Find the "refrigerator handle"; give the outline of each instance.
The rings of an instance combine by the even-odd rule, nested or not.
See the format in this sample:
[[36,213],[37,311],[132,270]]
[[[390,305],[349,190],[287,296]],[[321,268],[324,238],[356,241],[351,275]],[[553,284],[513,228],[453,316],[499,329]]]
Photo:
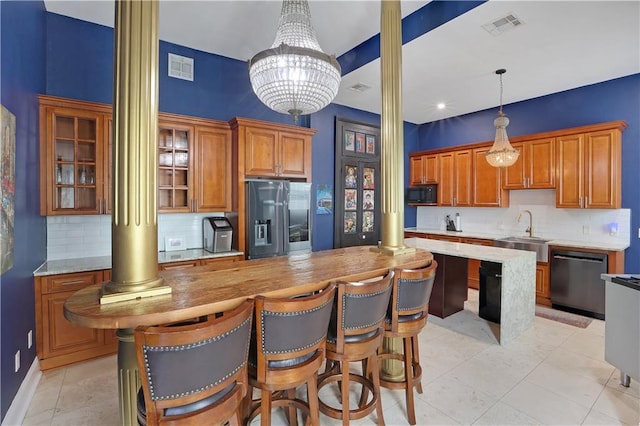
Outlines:
[[290,221],[289,204],[288,200],[289,196],[289,191],[286,191],[286,196],[283,202],[283,225],[284,229],[283,236],[283,245],[285,253],[288,254],[289,252],[289,231]]

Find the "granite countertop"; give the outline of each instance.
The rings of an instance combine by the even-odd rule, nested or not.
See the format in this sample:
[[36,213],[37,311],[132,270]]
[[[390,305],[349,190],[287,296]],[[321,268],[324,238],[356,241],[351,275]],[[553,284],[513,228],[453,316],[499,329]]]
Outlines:
[[[53,275],[98,270],[111,269],[112,265],[111,260],[111,256],[101,256],[99,257],[92,257],[67,259],[47,261],[38,268],[33,274],[37,276]],[[242,255],[244,252],[235,251],[216,253],[211,253],[202,249],[179,250],[181,251],[158,252],[158,262],[159,264],[172,262],[211,258],[216,258]]]
[[[623,251],[630,246],[627,244],[616,242],[607,243],[595,242],[575,241],[559,239],[555,239],[544,237],[544,238],[549,240],[549,246],[558,246],[591,249],[611,251]],[[421,228],[413,227],[409,227],[404,230],[410,232],[429,234],[466,238],[473,238],[488,239],[492,240],[502,238],[510,236],[508,235],[492,234],[477,232],[469,232],[463,231],[461,232],[447,231],[436,229]]]
[[482,260],[499,263],[507,262],[516,259],[526,258],[529,257],[533,259],[535,266],[535,253],[531,251],[520,250],[496,247],[476,245],[438,240],[417,238],[405,239],[407,246],[419,248],[430,251],[434,253],[459,257]]

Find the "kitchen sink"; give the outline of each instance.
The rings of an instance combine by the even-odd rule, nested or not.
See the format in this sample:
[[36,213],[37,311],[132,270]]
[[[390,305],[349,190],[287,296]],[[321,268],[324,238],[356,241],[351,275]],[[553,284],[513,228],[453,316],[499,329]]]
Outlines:
[[548,262],[548,243],[550,240],[534,237],[520,237],[512,236],[494,240],[492,245],[499,247],[531,251],[536,253],[537,262]]

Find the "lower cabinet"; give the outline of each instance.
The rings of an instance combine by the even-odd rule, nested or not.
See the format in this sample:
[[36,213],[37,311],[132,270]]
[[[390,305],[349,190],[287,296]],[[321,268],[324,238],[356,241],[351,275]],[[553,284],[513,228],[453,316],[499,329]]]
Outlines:
[[[118,344],[117,330],[109,329],[93,329],[76,325],[68,321],[64,316],[64,304],[67,298],[77,291],[88,286],[111,280],[111,270],[93,271],[34,277],[35,289],[36,349],[41,371],[109,354],[116,353]],[[159,270],[177,269],[204,265],[218,264],[220,265],[244,259],[242,255],[234,256],[175,262],[159,264]]]
[[75,292],[87,286],[99,283],[104,281],[104,270],[87,272],[35,277],[36,352],[40,362],[40,368],[44,370],[116,352],[117,348],[117,339],[113,340],[113,330],[92,329],[75,325],[65,319],[63,309],[66,299]]
[[536,265],[536,303],[542,305],[551,306],[550,298],[549,281],[549,263],[544,263],[538,262]]

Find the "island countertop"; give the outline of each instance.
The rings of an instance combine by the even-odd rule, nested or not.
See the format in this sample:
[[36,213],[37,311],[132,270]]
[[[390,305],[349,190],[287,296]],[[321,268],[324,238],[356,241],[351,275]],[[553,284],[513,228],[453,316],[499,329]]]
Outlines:
[[74,324],[91,328],[134,328],[140,325],[152,325],[182,320],[231,309],[246,299],[257,295],[288,296],[320,289],[330,282],[339,280],[356,281],[385,274],[390,268],[415,268],[434,258],[428,250],[417,249],[412,253],[390,256],[371,251],[371,246],[360,246],[316,252],[305,254],[235,262],[231,265],[205,265],[184,270],[162,271],[158,273],[172,290],[170,294],[103,305],[99,303],[101,285],[89,286],[71,295],[64,304],[64,316]]

